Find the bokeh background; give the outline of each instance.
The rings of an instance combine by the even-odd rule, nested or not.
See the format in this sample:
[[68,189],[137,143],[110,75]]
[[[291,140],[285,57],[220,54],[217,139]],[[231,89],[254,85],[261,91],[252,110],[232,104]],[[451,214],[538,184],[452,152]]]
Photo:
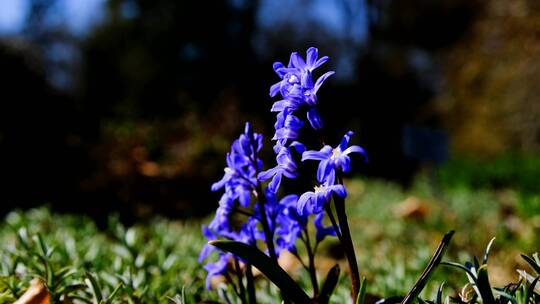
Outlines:
[[[273,61],[288,61],[289,52],[315,46],[332,60],[325,66],[337,72],[320,93],[320,104],[329,131],[337,142],[345,130],[354,129],[358,135],[355,140],[366,148],[371,160],[355,172],[362,176],[393,181],[405,190],[420,174],[436,187],[465,184],[474,189],[517,189],[519,204],[526,204],[528,214],[540,213],[539,185],[540,175],[540,2],[533,0],[402,0],[222,0],[210,1],[142,0],[1,0],[0,5],[0,208],[3,214],[15,208],[28,208],[48,204],[54,211],[87,213],[99,221],[116,212],[127,222],[159,214],[175,218],[201,217],[216,208],[218,195],[209,191],[210,184],[221,177],[226,150],[247,119],[252,121],[257,131],[264,133],[269,147],[274,117],[269,111],[272,102],[267,89],[278,79],[271,69]],[[267,167],[273,164],[270,150],[266,151]]]

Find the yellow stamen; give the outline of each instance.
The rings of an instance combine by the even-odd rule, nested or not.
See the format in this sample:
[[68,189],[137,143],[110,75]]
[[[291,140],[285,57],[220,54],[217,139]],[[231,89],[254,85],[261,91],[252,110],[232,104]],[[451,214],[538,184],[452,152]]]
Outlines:
[[315,193],[324,192],[325,188],[322,184],[321,186],[315,186],[314,189]]
[[332,154],[331,159],[335,159],[337,157],[341,154],[341,150],[338,148],[340,147],[336,148],[332,150]]

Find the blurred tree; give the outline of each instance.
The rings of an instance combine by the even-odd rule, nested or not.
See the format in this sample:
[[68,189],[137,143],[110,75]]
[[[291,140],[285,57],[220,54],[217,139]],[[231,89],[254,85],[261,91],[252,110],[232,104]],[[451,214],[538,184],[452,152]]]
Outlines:
[[[335,79],[319,94],[329,134],[337,140],[346,129],[360,130],[360,140],[370,154],[370,163],[365,169],[369,174],[395,179],[406,183],[414,173],[418,162],[404,156],[402,130],[407,125],[435,128],[441,127],[438,106],[431,102],[440,91],[444,76],[437,67],[445,50],[466,34],[479,6],[477,1],[456,0],[361,1],[338,0],[331,2],[286,1],[288,12],[280,5],[269,11],[262,10],[262,4],[276,4],[271,0],[247,1],[222,0],[213,2],[161,0],[107,0],[104,21],[85,36],[72,35],[64,22],[53,22],[58,1],[31,0],[30,14],[25,31],[26,51],[7,51],[0,56],[16,77],[4,76],[10,87],[0,133],[5,178],[13,177],[8,199],[24,201],[29,205],[51,201],[67,210],[105,215],[111,210],[124,210],[128,215],[160,212],[173,216],[199,215],[213,209],[217,198],[208,192],[209,184],[220,175],[224,153],[245,119],[254,120],[255,127],[270,137],[273,118],[268,112],[272,100],[267,95],[269,86],[276,81],[270,59],[286,61],[290,50],[303,50],[314,44],[333,58],[331,65],[344,77]],[[333,15],[326,14],[321,4],[334,5]],[[269,26],[261,25],[262,13],[268,14]],[[20,197],[16,194],[27,188],[35,190]],[[37,154],[34,143],[48,148]],[[298,10],[306,13],[305,19],[294,15]],[[49,172],[55,172],[60,178],[48,178]],[[284,23],[275,21],[286,16]]]
[[444,105],[443,110],[446,114],[446,122],[453,135],[454,149],[461,153],[474,153],[478,155],[491,155],[503,152],[536,152],[540,150],[540,87],[537,82],[540,77],[540,7],[537,1],[521,0],[511,1],[489,0],[480,16],[474,23],[469,34],[448,52],[445,62],[447,81],[446,88],[438,99]]

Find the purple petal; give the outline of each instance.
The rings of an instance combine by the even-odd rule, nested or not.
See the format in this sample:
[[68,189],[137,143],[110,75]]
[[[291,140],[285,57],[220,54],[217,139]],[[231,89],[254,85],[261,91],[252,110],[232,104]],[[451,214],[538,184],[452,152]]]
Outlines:
[[351,153],[359,153],[363,155],[365,159],[366,163],[368,161],[368,157],[367,154],[363,148],[359,146],[355,145],[352,146],[346,149],[342,152],[343,154],[347,155]]
[[314,88],[312,73],[309,71],[307,71],[302,74],[301,84],[303,88],[310,88],[308,89]]
[[285,114],[289,111],[282,111],[284,112],[279,112],[276,117],[276,121],[274,125],[274,127],[276,130],[282,127],[285,120]]
[[351,170],[350,159],[348,156],[344,155],[343,155],[336,160],[336,165],[341,168],[342,172],[348,172]]
[[323,182],[327,181],[328,177],[332,172],[334,170],[333,165],[333,164],[329,159],[325,159],[320,162],[318,167],[317,174],[317,180],[321,183],[325,183]]
[[314,130],[319,130],[323,128],[323,123],[319,113],[317,109],[315,108],[311,108],[307,113],[307,117],[310,124]]
[[275,101],[271,109],[271,112],[280,112],[284,110],[286,106],[287,100],[285,100]]
[[312,66],[312,70],[316,69],[317,68],[323,64],[327,61],[328,61],[329,57],[328,56],[324,56],[322,57],[318,60],[317,61],[313,67]]
[[325,192],[320,192],[316,193],[315,202],[313,205],[310,213],[314,214],[322,212],[324,209],[324,205],[328,202],[329,202],[331,197],[331,193],[327,191]]
[[286,73],[287,72],[283,72],[284,66],[281,62],[275,62],[273,65],[273,70],[277,73],[280,78],[284,78],[283,77]]
[[316,238],[318,242],[322,241],[326,236],[334,236],[337,234],[332,226],[329,226],[325,227],[323,223],[324,216],[325,214],[321,212],[315,216],[314,222],[316,229]]
[[277,82],[279,83],[276,83],[270,87],[270,89],[269,93],[270,97],[272,97],[276,96],[279,91],[281,86],[281,82]]
[[209,274],[206,276],[205,283],[207,290],[212,290],[211,285],[211,278],[214,276]]
[[279,188],[282,178],[282,173],[280,172],[278,172],[273,178],[271,182],[269,183],[268,188],[271,191],[275,193],[276,193]]
[[287,178],[291,179],[294,179],[298,177],[299,174],[295,171],[288,170],[284,170],[283,172],[282,170],[283,176],[284,174]]
[[318,56],[318,49],[314,47],[310,47],[307,51],[307,55],[306,58],[308,67],[312,68],[315,64]]
[[297,117],[291,114],[288,114],[286,118],[284,123],[285,127],[297,130],[303,127],[304,123]]
[[288,139],[294,139],[298,138],[299,135],[297,131],[292,129],[286,128],[281,128],[277,130],[276,131],[274,137],[272,138],[273,140]]
[[326,79],[336,73],[333,71],[329,71],[318,78],[315,84],[313,90],[315,94],[319,89],[323,83]]
[[297,141],[293,141],[290,145],[290,147],[295,149],[299,154],[301,154],[306,150],[305,145]]
[[251,201],[251,196],[249,191],[241,191],[239,194],[239,201],[240,205],[244,207],[248,207]]
[[352,131],[348,131],[344,136],[341,141],[339,147],[342,152],[344,152],[347,148],[348,144],[349,146],[350,139],[354,133]]
[[297,205],[297,211],[299,215],[304,215],[304,212],[306,208],[312,200],[315,195],[315,193],[313,192],[307,192],[303,194],[302,194],[298,200]]
[[280,200],[279,204],[283,206],[293,206],[297,205],[297,202],[299,198],[298,195],[291,194],[284,197]]
[[346,188],[342,185],[334,185],[330,187],[331,191],[341,198],[345,198],[347,195]]
[[297,52],[293,52],[291,55],[291,60],[294,66],[295,67],[304,70],[306,66],[306,64],[304,60],[302,58]]
[[[321,161],[322,160],[327,159],[331,156],[331,152],[332,148],[326,144],[321,151],[307,151],[302,154],[302,161],[309,160],[317,160]],[[330,150],[330,155],[328,154],[328,150]]]
[[202,232],[203,236],[204,236],[209,240],[215,240],[216,238],[215,234],[205,225],[202,225]]
[[260,181],[264,181],[269,179],[273,177],[277,173],[278,169],[276,168],[271,168],[271,169],[264,171],[260,172],[258,176],[258,178]]
[[331,170],[330,174],[328,176],[324,182],[324,185],[329,186],[334,185],[335,183],[335,170]]
[[207,244],[205,245],[204,245],[198,258],[198,262],[201,263],[204,261],[215,247],[211,245]]
[[215,183],[213,183],[211,187],[211,191],[215,191],[214,192],[220,189],[231,179],[231,175],[227,173],[222,177],[222,179],[221,180]]

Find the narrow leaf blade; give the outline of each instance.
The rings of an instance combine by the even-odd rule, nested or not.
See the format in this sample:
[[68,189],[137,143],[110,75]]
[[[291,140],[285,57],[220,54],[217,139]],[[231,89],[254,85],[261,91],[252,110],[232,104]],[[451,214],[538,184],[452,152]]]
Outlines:
[[296,303],[309,303],[312,301],[309,297],[285,271],[275,262],[262,252],[256,248],[240,242],[216,240],[208,243],[220,249],[234,254],[244,259],[257,268],[284,293],[285,296]]
[[339,277],[340,273],[340,268],[338,264],[334,265],[329,271],[327,275],[324,283],[322,286],[319,298],[319,302],[320,304],[324,304],[328,303],[331,296],[338,282]]
[[423,289],[427,283],[434,269],[439,265],[446,250],[455,231],[451,231],[446,233],[437,248],[435,252],[427,266],[424,270],[420,277],[412,288],[409,292],[404,298],[401,303],[404,304],[411,304],[414,300],[420,293]]

